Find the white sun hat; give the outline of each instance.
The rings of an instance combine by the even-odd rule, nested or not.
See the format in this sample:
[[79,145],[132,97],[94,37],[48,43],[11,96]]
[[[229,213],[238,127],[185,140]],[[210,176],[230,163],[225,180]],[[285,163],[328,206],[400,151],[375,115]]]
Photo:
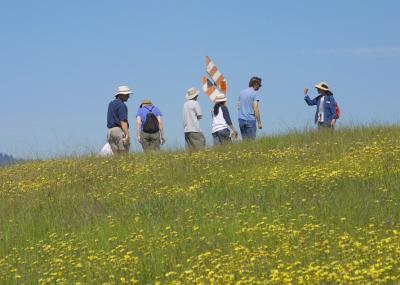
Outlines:
[[215,98],[214,102],[217,103],[221,102],[225,102],[227,101],[227,97],[223,94],[222,93],[218,94]]
[[200,94],[200,91],[193,87],[189,89],[188,89],[186,93],[186,99],[189,100],[190,100],[196,97]]
[[119,86],[117,92],[115,96],[117,96],[121,94],[122,95],[129,95],[133,94],[133,93],[128,86]]

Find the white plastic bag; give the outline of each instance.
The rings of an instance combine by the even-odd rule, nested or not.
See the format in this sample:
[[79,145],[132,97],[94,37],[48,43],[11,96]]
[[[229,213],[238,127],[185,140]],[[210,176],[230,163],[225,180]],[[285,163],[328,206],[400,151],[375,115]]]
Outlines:
[[100,151],[99,154],[101,156],[109,156],[113,155],[113,152],[111,147],[109,143],[107,142]]

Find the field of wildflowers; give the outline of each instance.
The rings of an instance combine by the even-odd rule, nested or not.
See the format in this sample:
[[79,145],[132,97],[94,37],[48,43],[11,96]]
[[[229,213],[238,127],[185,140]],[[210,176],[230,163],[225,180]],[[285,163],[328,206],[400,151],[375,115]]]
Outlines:
[[0,169],[0,284],[320,284],[376,284],[381,283],[398,284],[400,277],[400,127],[372,127],[319,133],[314,132],[265,138],[252,143],[244,143],[191,154],[183,152],[167,152],[145,155],[136,153],[126,157],[99,158],[95,157],[31,162]]

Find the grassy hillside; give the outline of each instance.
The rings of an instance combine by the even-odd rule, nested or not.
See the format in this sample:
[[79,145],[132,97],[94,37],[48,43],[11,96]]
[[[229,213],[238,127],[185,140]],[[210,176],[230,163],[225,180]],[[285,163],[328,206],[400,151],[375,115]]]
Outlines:
[[192,154],[182,153],[136,154],[125,157],[68,159],[23,164],[0,169],[0,284],[166,284],[221,284],[344,283],[398,283],[400,278],[400,127],[370,128],[321,133],[291,134]]

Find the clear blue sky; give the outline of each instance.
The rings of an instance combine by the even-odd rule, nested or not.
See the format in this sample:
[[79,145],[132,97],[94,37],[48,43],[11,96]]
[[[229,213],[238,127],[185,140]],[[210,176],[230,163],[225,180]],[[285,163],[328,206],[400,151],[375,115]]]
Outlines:
[[[65,1],[57,0],[23,1],[0,1],[0,107],[0,151],[22,157],[63,155],[98,150],[105,143],[106,129],[106,109],[118,85],[128,84],[136,93],[128,102],[129,114],[132,123],[141,99],[149,98],[163,110],[168,147],[183,146],[181,110],[186,89],[193,86],[200,88],[200,79],[204,72],[204,58],[208,54],[221,69],[228,81],[231,114],[235,123],[237,118],[234,103],[240,90],[246,87],[251,76],[256,74],[264,79],[261,94],[261,112],[265,134],[284,132],[290,129],[312,126],[314,108],[307,107],[303,100],[303,89],[323,80],[329,83],[344,114],[339,125],[372,123],[396,123],[400,121],[400,81],[400,0],[343,0],[217,1],[105,0]],[[201,125],[210,143],[211,120],[208,112],[212,106],[203,93],[199,101],[206,115]],[[141,150],[136,143],[132,150]]]

